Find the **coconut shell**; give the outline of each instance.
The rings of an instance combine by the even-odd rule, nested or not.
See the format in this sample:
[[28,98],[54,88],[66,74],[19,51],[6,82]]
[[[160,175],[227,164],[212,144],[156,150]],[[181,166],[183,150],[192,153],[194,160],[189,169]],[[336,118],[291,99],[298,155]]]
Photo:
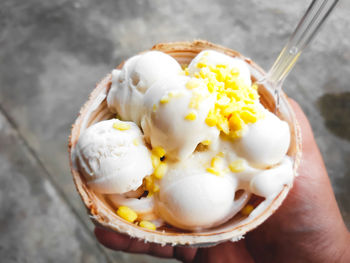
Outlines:
[[[128,235],[148,242],[152,242],[160,244],[202,246],[207,246],[214,245],[227,240],[235,241],[239,240],[247,233],[261,224],[276,211],[286,197],[292,186],[293,185],[285,185],[279,194],[273,197],[265,200],[253,195],[249,203],[256,207],[249,216],[239,213],[228,221],[220,226],[198,232],[189,232],[167,225],[155,230],[149,230],[128,222],[121,218],[117,215],[114,207],[101,195],[95,193],[88,187],[84,178],[72,159],[72,152],[82,131],[91,125],[99,121],[112,118],[114,115],[109,111],[107,106],[106,97],[111,85],[111,74],[109,74],[100,81],[90,95],[88,100],[81,109],[78,117],[72,127],[71,134],[69,140],[69,151],[71,170],[76,188],[90,216],[94,223],[114,231]],[[184,42],[162,43],[155,45],[151,50],[157,50],[168,54],[175,58],[182,65],[188,65],[193,58],[201,51],[205,49],[209,49],[216,50],[230,56],[239,58],[247,62],[251,72],[253,81],[260,79],[266,74],[257,64],[233,50],[201,40],[190,42]],[[301,136],[300,129],[294,114],[285,94],[282,91],[280,106],[278,113],[279,118],[288,122],[291,132],[291,143],[288,154],[294,161],[293,167],[295,176],[297,176],[297,170],[301,156]],[[264,85],[259,85],[260,100],[263,105],[273,113],[276,105],[271,87]],[[122,68],[123,63],[117,67]]]

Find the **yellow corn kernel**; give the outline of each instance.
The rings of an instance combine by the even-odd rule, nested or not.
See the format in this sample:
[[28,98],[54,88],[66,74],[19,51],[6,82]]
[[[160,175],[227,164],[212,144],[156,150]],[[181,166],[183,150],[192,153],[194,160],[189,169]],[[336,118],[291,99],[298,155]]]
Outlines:
[[116,122],[118,123],[114,123],[113,126],[114,129],[120,130],[122,131],[131,129],[130,128],[130,124],[122,122]]
[[220,176],[221,174],[221,173],[218,169],[211,167],[210,167],[206,169],[208,172],[213,174],[217,176]]
[[211,167],[215,168],[216,167],[222,162],[221,158],[218,156],[216,156],[212,158],[211,163]]
[[204,79],[209,77],[210,73],[209,75],[210,72],[208,68],[205,67],[201,69],[199,73],[200,78]]
[[244,161],[241,159],[237,159],[239,160],[234,161],[229,164],[229,167],[232,172],[237,173],[241,172],[245,170]]
[[151,159],[153,168],[154,168],[158,167],[161,161],[160,162],[160,157],[154,154],[151,154]]
[[247,205],[241,210],[241,214],[246,215],[244,216],[248,216],[254,209],[254,206],[247,204],[249,205]]
[[224,119],[220,119],[220,120],[217,124],[217,125],[221,131],[225,133],[225,134],[229,134],[230,130],[229,129],[229,125],[227,120],[223,118]]
[[208,146],[211,144],[211,140],[205,140],[201,142],[203,145]]
[[238,76],[240,71],[239,70],[238,68],[233,68],[230,70],[230,74],[234,76]]
[[217,123],[217,118],[212,110],[210,110],[206,119],[205,120],[206,124],[211,127],[215,126]]
[[142,220],[139,224],[139,226],[150,230],[156,230],[156,226],[151,222],[150,221]]
[[250,92],[249,94],[249,98],[253,100],[257,100],[259,97],[258,93],[256,92]]
[[229,120],[229,126],[232,131],[241,130],[244,124],[242,120],[238,115],[239,114],[234,113],[234,115],[233,113]]
[[241,119],[246,123],[253,123],[257,121],[257,116],[251,113],[250,111],[245,110],[240,113],[240,115]]
[[218,68],[222,68],[226,69],[227,67],[227,65],[225,64],[217,64],[216,67]]
[[239,130],[230,132],[230,134],[229,134],[232,140],[235,140],[242,137],[244,132],[244,129]]
[[188,76],[189,74],[189,72],[187,66],[184,70],[185,75]]
[[145,186],[147,190],[150,190],[152,188],[153,184],[153,180],[152,176],[146,176],[144,179]]
[[199,68],[207,67],[208,59],[207,60],[207,55],[204,55],[197,64],[196,67]]
[[137,218],[137,213],[130,208],[125,206],[120,206],[117,210],[117,215],[129,222],[133,223]]
[[160,100],[160,103],[163,104],[168,103],[170,101],[170,97],[168,95],[164,95]]
[[190,79],[186,84],[186,88],[190,90],[198,88],[200,85],[200,80],[193,78],[194,79]]
[[155,168],[154,173],[155,178],[159,179],[163,178],[163,177],[167,171],[167,164],[163,162],[162,162],[158,165],[159,166]]
[[212,93],[215,91],[215,86],[213,82],[208,82],[207,85],[208,90],[211,94]]
[[133,143],[136,147],[137,146],[139,145],[139,141],[136,137],[133,141]]
[[152,149],[152,153],[160,158],[164,156],[165,156],[166,152],[161,146],[157,146]]
[[188,113],[185,117],[186,120],[194,121],[195,120],[197,116],[195,112],[192,112]]

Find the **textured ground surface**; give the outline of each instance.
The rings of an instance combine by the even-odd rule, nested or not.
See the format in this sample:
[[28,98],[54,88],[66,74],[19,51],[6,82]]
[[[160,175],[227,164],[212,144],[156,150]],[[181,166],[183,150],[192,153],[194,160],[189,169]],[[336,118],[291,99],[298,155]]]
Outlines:
[[[78,1],[0,0],[0,206],[2,210],[0,217],[0,262],[154,262],[153,258],[109,251],[97,245],[92,233],[93,227],[75,190],[70,174],[67,153],[67,140],[71,126],[80,108],[97,81],[123,60],[140,51],[150,48],[153,44],[164,41],[204,39],[233,48],[253,59],[266,69],[270,66],[308,4],[304,1],[219,0],[185,1],[144,1],[110,0],[102,1],[84,0]],[[350,1],[341,1],[317,38],[303,55],[283,86],[288,94],[300,103],[310,119],[321,150],[345,221],[350,226],[350,40],[348,36],[350,25]]]

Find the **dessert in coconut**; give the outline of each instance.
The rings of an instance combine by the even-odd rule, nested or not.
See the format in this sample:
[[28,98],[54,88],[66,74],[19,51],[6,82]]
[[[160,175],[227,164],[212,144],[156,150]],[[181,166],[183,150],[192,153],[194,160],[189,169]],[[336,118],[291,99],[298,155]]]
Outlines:
[[237,52],[205,41],[157,44],[151,49],[128,59],[104,78],[93,91],[73,126],[69,143],[71,169],[76,187],[93,221],[107,228],[147,241],[161,244],[206,246],[229,240],[236,241],[266,220],[282,203],[292,186],[301,155],[301,141],[299,128],[285,94],[282,95],[278,113],[274,115],[275,103],[271,87],[254,84],[266,74],[260,67]]

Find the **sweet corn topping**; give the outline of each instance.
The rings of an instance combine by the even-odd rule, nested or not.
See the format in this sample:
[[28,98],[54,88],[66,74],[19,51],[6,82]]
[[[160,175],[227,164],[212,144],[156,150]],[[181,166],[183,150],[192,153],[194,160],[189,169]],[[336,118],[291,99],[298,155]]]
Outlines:
[[158,157],[160,158],[164,156],[165,156],[166,152],[165,151],[162,147],[158,146],[156,148],[155,146],[152,150],[152,154],[153,154]]
[[206,169],[209,172],[218,176],[220,176],[227,172],[228,171],[223,170],[222,164],[223,162],[222,157],[225,155],[221,152],[220,152],[215,156],[213,157],[210,163],[210,167]]
[[161,161],[159,156],[157,156],[153,154],[151,154],[151,159],[153,168],[154,168],[158,167]]
[[121,122],[116,122],[118,123],[114,123],[113,126],[114,129],[120,130],[122,131],[131,129],[130,128],[130,124]]
[[137,213],[130,208],[125,206],[120,206],[117,210],[117,215],[129,222],[133,223],[137,218],[138,217]]
[[195,120],[197,116],[195,112],[192,112],[188,113],[185,117],[186,120],[194,121]]
[[146,196],[150,197],[155,193],[159,191],[159,186],[157,182],[156,183],[156,179],[153,174],[149,176],[148,176],[145,177],[144,181],[144,185],[147,191],[148,191],[148,195]]
[[211,166],[214,167],[218,167],[219,163],[223,162],[222,161],[220,157],[218,156],[216,156],[212,158],[211,162]]
[[167,171],[167,165],[164,161],[166,152],[165,151],[162,147],[158,146],[152,149],[151,156],[152,165],[154,169],[153,173],[149,176],[145,177],[144,182],[145,187],[148,192],[148,196],[152,196],[155,193],[159,191],[159,186],[157,180],[159,180],[164,176]]
[[241,210],[241,214],[248,216],[254,209],[254,206],[247,204],[249,205],[247,205]]
[[150,230],[156,230],[156,226],[151,222],[150,221],[142,220],[139,224],[139,226]]
[[160,100],[160,103],[163,104],[168,103],[170,101],[170,97],[168,95],[164,95]]
[[186,88],[190,90],[194,89],[199,87],[201,83],[199,79],[193,78],[191,78],[186,84]]
[[211,140],[205,140],[201,142],[203,145],[208,146],[211,144]]
[[210,167],[206,169],[207,171],[215,175],[220,176],[221,175],[221,171],[216,168]]
[[165,174],[167,170],[167,164],[162,162],[162,163],[159,164],[158,167],[156,167],[154,171],[154,175],[157,179],[161,179]]
[[[209,65],[205,53],[196,66],[200,71],[195,73],[194,76],[205,83],[207,90],[216,97],[216,101],[214,107],[210,109],[205,121],[208,126],[212,127],[216,126],[220,131],[227,135],[233,140],[242,136],[246,125],[250,123],[254,123],[258,120],[264,117],[262,113],[258,108],[259,96],[257,91],[258,87],[255,83],[251,86],[246,85],[240,76],[239,69],[230,67],[229,65],[219,64],[215,66]],[[201,101],[197,98],[194,95],[189,106],[191,108],[197,108]],[[196,85],[193,79],[192,79],[187,82],[186,87],[189,89],[195,89],[201,85]]]
[[190,75],[189,74],[188,68],[187,67],[184,71],[186,76]]
[[241,159],[237,159],[239,160],[234,161],[229,164],[229,167],[232,172],[237,173],[241,172],[245,170],[244,163],[245,162]]
[[133,140],[133,144],[136,146],[140,145],[139,144],[139,142],[137,138],[136,138]]

